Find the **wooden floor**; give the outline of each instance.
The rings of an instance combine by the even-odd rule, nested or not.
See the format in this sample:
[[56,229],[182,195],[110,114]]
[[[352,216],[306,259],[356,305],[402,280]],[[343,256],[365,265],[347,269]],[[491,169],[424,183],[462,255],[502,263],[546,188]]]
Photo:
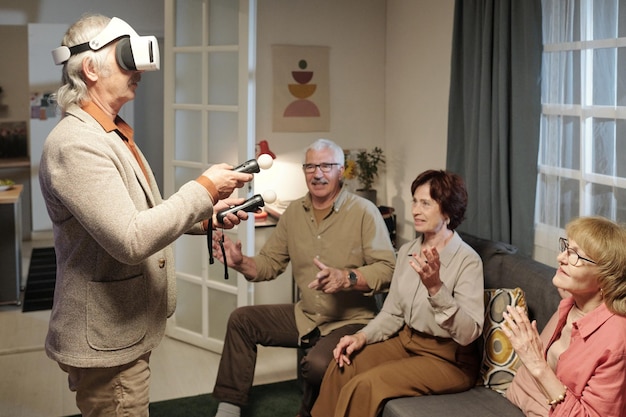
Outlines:
[[[0,307],[0,417],[59,417],[80,413],[75,405],[74,394],[68,390],[66,374],[59,369],[57,364],[47,357],[43,347],[50,311],[42,311],[22,313],[20,306],[6,305]],[[219,360],[219,355],[170,338],[166,336],[151,358],[151,402],[212,392]],[[292,379],[296,377],[296,353],[294,349],[271,348],[260,347],[254,385]],[[23,253],[29,257],[32,246],[51,246],[45,242],[24,242]],[[23,265],[27,272],[29,258],[25,257]]]

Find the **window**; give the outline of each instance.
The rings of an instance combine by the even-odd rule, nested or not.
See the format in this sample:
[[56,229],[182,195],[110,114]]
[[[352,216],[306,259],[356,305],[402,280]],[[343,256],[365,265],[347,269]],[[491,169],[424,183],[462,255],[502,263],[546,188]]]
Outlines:
[[557,251],[558,237],[567,223],[576,216],[599,215],[621,222],[626,222],[626,0],[542,0],[544,49],[543,54],[541,139],[538,160],[538,178],[535,217],[536,230],[535,245],[535,258],[547,264],[553,264]]

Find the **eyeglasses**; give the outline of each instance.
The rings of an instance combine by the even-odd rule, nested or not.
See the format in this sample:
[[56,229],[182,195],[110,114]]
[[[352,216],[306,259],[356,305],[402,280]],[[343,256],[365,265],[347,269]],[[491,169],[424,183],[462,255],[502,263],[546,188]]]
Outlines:
[[575,266],[578,264],[579,260],[583,260],[596,265],[596,262],[590,259],[581,256],[573,249],[569,247],[568,239],[563,238],[559,238],[559,247],[561,253],[567,250],[568,258],[568,263],[573,266]]
[[331,171],[333,167],[333,166],[337,166],[341,164],[338,163],[323,163],[319,164],[303,164],[303,170],[307,173],[313,173],[319,168],[322,172],[327,173]]

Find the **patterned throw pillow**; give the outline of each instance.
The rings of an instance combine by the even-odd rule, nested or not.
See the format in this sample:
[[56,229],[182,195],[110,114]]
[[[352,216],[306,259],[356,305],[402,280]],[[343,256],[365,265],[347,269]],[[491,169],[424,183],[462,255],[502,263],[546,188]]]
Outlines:
[[484,293],[485,299],[485,319],[483,333],[484,348],[480,374],[480,381],[484,386],[504,394],[511,382],[517,369],[521,363],[510,342],[502,330],[504,323],[503,314],[506,310],[506,306],[520,306],[527,310],[525,296],[522,288],[512,289],[486,289]]

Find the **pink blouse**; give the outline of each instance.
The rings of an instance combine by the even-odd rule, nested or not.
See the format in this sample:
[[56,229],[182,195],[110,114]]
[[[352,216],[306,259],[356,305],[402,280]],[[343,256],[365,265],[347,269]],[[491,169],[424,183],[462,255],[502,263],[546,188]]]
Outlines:
[[[560,356],[556,365],[556,375],[567,388],[565,400],[548,411],[550,417],[578,416],[617,417],[626,416],[626,317],[611,313],[604,303],[572,324],[570,345]],[[506,397],[519,407],[529,416],[547,409],[537,410],[538,400],[545,404],[545,399],[525,368],[519,369]],[[570,311],[574,305],[573,297],[561,301],[558,310],[544,330],[543,341],[547,335],[546,331],[556,323],[556,328],[544,348],[546,352],[560,337]],[[541,395],[541,399],[533,398],[537,395]]]

